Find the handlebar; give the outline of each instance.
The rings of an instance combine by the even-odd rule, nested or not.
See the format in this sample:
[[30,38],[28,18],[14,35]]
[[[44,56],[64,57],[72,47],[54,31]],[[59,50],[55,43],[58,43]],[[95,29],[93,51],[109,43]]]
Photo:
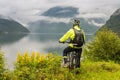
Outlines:
[[60,42],[59,40],[59,43],[72,43],[67,41],[65,42]]
[[72,42],[67,42],[67,41],[64,43],[70,43]]

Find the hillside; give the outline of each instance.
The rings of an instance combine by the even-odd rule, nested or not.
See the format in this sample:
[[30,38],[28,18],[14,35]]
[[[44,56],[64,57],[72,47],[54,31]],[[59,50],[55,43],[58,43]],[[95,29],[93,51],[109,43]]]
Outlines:
[[[37,21],[30,23],[29,24],[30,27],[29,28],[31,32],[43,33],[47,33],[45,32],[50,33],[64,33],[65,32],[72,27],[72,25],[69,21],[69,23],[61,22],[52,22],[45,20],[41,20]],[[81,28],[85,30],[85,32],[90,33],[94,33],[97,29],[98,31],[99,27],[93,24],[89,24],[89,21],[91,21],[95,19],[89,19],[87,22],[84,18],[80,18],[81,24],[80,23]],[[103,19],[98,19],[98,20],[102,20],[105,21]],[[96,21],[97,23],[97,20],[94,20]]]
[[106,27],[112,30],[118,34],[120,35],[120,8],[118,9],[111,15],[109,20],[108,20],[104,26],[103,25],[101,29],[104,27]]
[[3,32],[29,32],[29,30],[22,25],[16,21],[11,19],[0,18],[0,33]]

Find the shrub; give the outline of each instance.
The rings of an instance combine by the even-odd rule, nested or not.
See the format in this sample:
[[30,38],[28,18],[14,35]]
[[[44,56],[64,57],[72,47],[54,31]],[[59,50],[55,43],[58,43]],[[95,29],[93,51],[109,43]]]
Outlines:
[[85,52],[85,56],[87,56],[87,58],[94,60],[103,60],[107,61],[112,60],[116,62],[119,62],[120,60],[120,39],[118,35],[110,30],[109,30],[105,28],[100,31],[96,33],[95,37],[92,41],[87,44],[86,43],[86,47],[84,51]]
[[[45,54],[40,55],[40,54],[38,51],[37,53],[33,52],[32,53],[30,56],[28,52],[25,52],[22,56],[19,52],[17,58],[17,60],[15,66],[15,70],[14,70],[16,77],[16,79],[25,80],[44,80],[46,78],[50,79],[50,78],[54,76],[51,76],[58,73],[60,68],[61,60],[60,56],[55,56],[51,53],[45,55]],[[50,74],[52,75],[49,75]]]
[[3,74],[5,70],[4,67],[5,66],[4,61],[4,60],[3,56],[4,58],[3,53],[0,48],[0,80],[4,79],[3,78]]
[[7,68],[6,70],[5,64],[4,53],[0,47],[0,80],[10,80],[11,79],[10,74],[10,72]]

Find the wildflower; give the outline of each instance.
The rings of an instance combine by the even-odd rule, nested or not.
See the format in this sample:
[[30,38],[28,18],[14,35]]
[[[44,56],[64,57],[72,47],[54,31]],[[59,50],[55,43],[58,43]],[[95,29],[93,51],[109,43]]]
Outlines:
[[53,54],[51,52],[49,55],[49,59],[52,59],[53,58]]
[[32,52],[31,58],[34,59],[35,55],[35,52]]
[[39,64],[41,62],[41,58],[39,58],[38,61]]
[[24,54],[24,59],[27,63],[29,60],[28,52],[27,50]]
[[36,59],[39,59],[40,57],[40,52],[37,52],[36,55]]
[[42,54],[41,59],[41,61],[44,61],[44,54]]
[[21,53],[19,51],[17,57],[17,61],[18,63],[21,59]]
[[24,54],[25,59],[27,56],[28,58],[28,52],[27,50]]
[[47,53],[45,58],[47,59],[45,60],[49,60],[49,55]]

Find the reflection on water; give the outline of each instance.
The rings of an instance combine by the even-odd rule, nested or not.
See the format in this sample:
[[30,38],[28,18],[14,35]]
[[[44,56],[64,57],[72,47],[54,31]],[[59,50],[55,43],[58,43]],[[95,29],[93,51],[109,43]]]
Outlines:
[[[61,55],[63,50],[67,45],[68,44],[59,44],[58,42],[59,38],[64,34],[60,33],[53,33],[49,34],[45,33],[38,33],[34,34],[30,33],[28,34],[1,34],[0,37],[0,46],[1,46],[3,51],[5,52],[5,56],[7,60],[8,64],[8,65],[11,69],[13,67],[13,63],[15,60],[17,56],[18,51],[19,51],[23,54],[26,50],[27,51],[30,53],[33,51],[37,52],[38,50],[41,53],[57,52]],[[91,36],[92,35],[87,35],[86,37],[88,41],[89,39]]]
[[11,44],[19,40],[28,34],[24,34],[14,33],[5,33],[7,34],[3,33],[5,34],[0,34],[0,46],[6,44]]
[[52,41],[50,40],[58,41],[58,39],[64,34],[60,33],[33,33],[29,34],[29,39],[33,41],[38,41],[43,42]]

